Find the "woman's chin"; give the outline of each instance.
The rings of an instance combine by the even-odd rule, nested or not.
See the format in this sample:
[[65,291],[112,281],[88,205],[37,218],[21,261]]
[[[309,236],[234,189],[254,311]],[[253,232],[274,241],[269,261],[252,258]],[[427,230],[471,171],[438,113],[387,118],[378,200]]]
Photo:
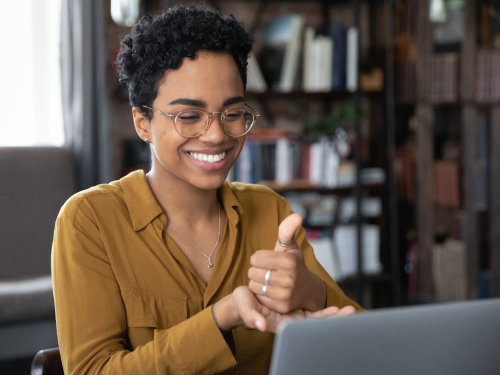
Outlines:
[[197,179],[194,181],[190,181],[191,184],[196,187],[203,190],[213,190],[218,188],[223,185],[223,184],[226,179],[227,175],[225,174],[217,178],[216,176],[211,176],[208,178],[203,178]]

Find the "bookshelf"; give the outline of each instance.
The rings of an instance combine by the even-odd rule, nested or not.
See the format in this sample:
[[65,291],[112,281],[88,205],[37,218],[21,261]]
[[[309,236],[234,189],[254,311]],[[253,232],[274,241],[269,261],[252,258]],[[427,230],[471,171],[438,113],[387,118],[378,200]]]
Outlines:
[[[306,194],[311,193],[353,198],[358,202],[356,216],[350,223],[358,228],[358,244],[361,244],[361,229],[364,224],[377,224],[380,228],[380,257],[383,264],[383,272],[377,275],[365,275],[362,271],[362,250],[361,245],[357,247],[358,261],[358,273],[339,282],[353,299],[369,308],[374,307],[385,307],[399,304],[398,299],[400,286],[398,257],[391,263],[391,259],[398,250],[388,239],[391,230],[388,224],[390,194],[387,191],[390,181],[379,183],[361,184],[359,174],[362,168],[369,167],[383,168],[388,178],[385,129],[385,111],[386,95],[380,73],[384,73],[385,59],[383,33],[385,5],[385,0],[342,0],[328,1],[320,0],[309,2],[302,0],[285,1],[242,0],[238,1],[219,0],[221,1],[210,1],[206,4],[227,14],[232,14],[247,25],[253,34],[258,48],[267,21],[280,15],[288,13],[297,13],[303,15],[307,21],[305,26],[311,26],[323,32],[331,22],[340,23],[347,27],[356,26],[359,31],[358,55],[360,60],[356,65],[356,72],[361,74],[357,87],[353,92],[343,88],[331,90],[327,92],[305,92],[301,89],[294,88],[291,92],[283,93],[271,89],[261,93],[247,92],[246,97],[252,107],[255,106],[267,121],[262,121],[266,126],[275,127],[280,115],[290,103],[309,103],[313,112],[320,115],[328,114],[335,107],[348,105],[362,110],[364,117],[351,122],[353,141],[351,145],[354,150],[352,160],[356,167],[356,177],[352,185],[332,188],[319,186],[306,181],[294,181],[284,186],[271,181],[262,182],[284,196],[290,193]],[[371,196],[380,198],[383,208],[381,217],[377,219],[369,219],[363,218],[360,211],[362,198]],[[193,4],[189,1],[144,0],[141,4],[143,12],[157,13],[166,8],[179,4]],[[114,139],[133,139],[135,135],[128,133],[119,134],[117,129]],[[126,98],[116,97],[117,107],[126,107]],[[329,225],[328,230],[333,232],[334,228]],[[367,90],[362,91],[360,85]],[[362,153],[367,155],[359,157]]]
[[[488,2],[479,0],[463,0],[463,34],[459,47],[451,46],[454,54],[450,56],[449,45],[439,45],[437,28],[443,26],[430,20],[430,0],[418,1],[409,0],[396,2],[392,7],[397,18],[413,18],[414,29],[394,36],[395,56],[401,55],[401,49],[407,54],[406,66],[414,64],[414,81],[396,90],[401,100],[396,97],[393,109],[396,118],[403,112],[414,116],[414,138],[410,147],[414,151],[416,190],[415,197],[415,222],[409,225],[415,229],[418,252],[418,265],[415,301],[420,302],[472,299],[486,296],[481,276],[486,272],[491,276],[489,297],[500,296],[500,253],[498,227],[500,223],[500,191],[496,183],[499,177],[499,101],[493,91],[484,96],[484,65],[485,55],[498,53],[494,48],[481,46],[482,19],[481,13]],[[454,288],[444,290],[438,273],[440,257],[451,242],[460,261],[452,271],[458,274]],[[448,66],[448,72],[455,70],[456,77],[433,76],[431,71],[438,60],[443,61],[447,59],[452,64]],[[395,74],[408,81],[412,81],[411,75],[398,73],[400,61],[395,62]],[[436,95],[436,87],[443,84],[449,92]],[[406,35],[406,47],[396,44]],[[410,12],[401,12],[402,7],[411,8]],[[443,183],[444,173],[452,173],[447,177]],[[459,156],[452,156],[451,150],[456,151]],[[443,222],[449,227],[442,231]],[[453,224],[456,218],[459,225]],[[459,286],[465,280],[463,288]]]

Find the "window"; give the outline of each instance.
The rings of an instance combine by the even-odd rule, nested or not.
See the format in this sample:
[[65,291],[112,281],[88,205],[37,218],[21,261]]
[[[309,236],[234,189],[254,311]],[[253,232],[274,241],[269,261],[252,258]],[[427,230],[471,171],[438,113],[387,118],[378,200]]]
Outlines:
[[3,16],[0,25],[0,35],[2,35],[2,55],[0,59],[0,146],[62,146],[64,142],[61,95],[60,62],[60,12],[61,0],[15,0],[15,1],[0,1],[0,12]]

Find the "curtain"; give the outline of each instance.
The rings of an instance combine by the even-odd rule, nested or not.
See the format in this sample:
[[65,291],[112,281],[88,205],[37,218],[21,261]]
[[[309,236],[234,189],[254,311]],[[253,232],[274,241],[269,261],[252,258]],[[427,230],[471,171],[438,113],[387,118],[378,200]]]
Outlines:
[[106,61],[102,4],[102,0],[62,0],[61,9],[61,73],[63,116],[65,135],[65,146],[73,149],[78,189],[85,189],[100,183],[107,183],[113,179],[112,166],[112,155],[110,133],[110,125],[108,119],[108,97],[106,87]]

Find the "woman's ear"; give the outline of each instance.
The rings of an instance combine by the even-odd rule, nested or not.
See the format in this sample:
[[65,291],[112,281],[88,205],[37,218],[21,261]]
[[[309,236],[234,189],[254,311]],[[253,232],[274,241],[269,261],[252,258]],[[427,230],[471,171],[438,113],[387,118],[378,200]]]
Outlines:
[[132,112],[134,123],[135,129],[140,138],[145,141],[149,143],[151,140],[151,129],[149,120],[145,116],[139,109],[138,107],[133,107]]

